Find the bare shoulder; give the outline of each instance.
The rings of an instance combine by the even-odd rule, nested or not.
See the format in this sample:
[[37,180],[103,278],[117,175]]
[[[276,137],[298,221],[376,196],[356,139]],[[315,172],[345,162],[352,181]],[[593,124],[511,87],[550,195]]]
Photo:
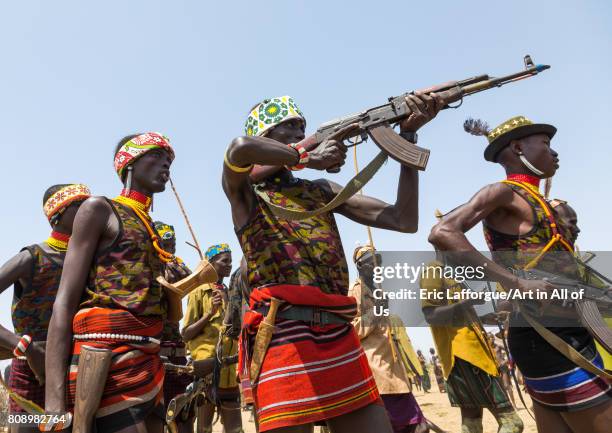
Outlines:
[[25,249],[17,253],[12,259],[8,260],[21,270],[29,270],[34,261],[34,257],[29,249]]
[[113,212],[108,199],[102,196],[95,196],[89,198],[82,203],[76,215],[73,235],[79,232],[79,227],[83,228],[87,231],[94,229],[102,230],[106,227]]
[[81,205],[79,209],[78,214],[85,216],[91,217],[103,215],[108,215],[112,210],[110,205],[106,197],[100,196],[93,196],[84,201]]
[[512,190],[509,186],[501,182],[497,182],[492,184],[487,185],[477,192],[472,199],[485,199],[488,201],[505,202],[510,203],[512,200],[514,195]]

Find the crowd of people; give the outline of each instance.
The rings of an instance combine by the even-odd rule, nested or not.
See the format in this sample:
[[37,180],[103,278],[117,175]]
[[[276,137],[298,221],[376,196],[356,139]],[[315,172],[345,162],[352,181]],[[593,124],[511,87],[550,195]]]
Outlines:
[[[53,231],[46,241],[27,246],[0,268],[0,291],[14,286],[12,310],[13,332],[0,326],[0,346],[13,358],[7,386],[22,399],[11,399],[10,413],[25,413],[35,407],[48,416],[38,426],[13,424],[12,431],[60,431],[84,425],[92,432],[192,432],[211,432],[217,415],[226,433],[242,432],[241,405],[251,405],[258,431],[307,433],[320,424],[335,433],[445,431],[426,418],[412,392],[413,386],[429,393],[433,383],[424,353],[414,350],[400,317],[377,315],[373,270],[380,258],[373,245],[358,246],[352,257],[359,278],[349,285],[349,268],[334,213],[338,213],[359,224],[404,233],[415,233],[418,228],[418,170],[402,164],[394,204],[356,193],[331,211],[317,211],[337,195],[343,187],[327,179],[310,181],[293,175],[304,168],[337,173],[348,153],[341,133],[317,146],[304,144],[306,119],[291,96],[263,100],[249,111],[243,135],[231,141],[224,155],[222,181],[243,259],[233,272],[232,252],[226,242],[210,246],[193,272],[176,254],[176,233],[170,221],[153,221],[150,212],[154,194],[164,192],[176,151],[167,137],[153,131],[121,138],[115,150],[114,167],[122,188],[115,198],[96,196],[83,184],[52,185],[43,195],[43,209]],[[446,392],[451,405],[460,408],[462,433],[482,432],[483,408],[492,412],[502,433],[519,433],[524,430],[511,387],[519,371],[524,388],[532,399],[538,432],[604,433],[612,421],[612,387],[606,353],[580,323],[548,329],[584,358],[593,369],[576,364],[530,326],[520,326],[528,313],[511,305],[479,318],[475,308],[479,300],[423,299],[422,308],[436,346],[430,350],[431,369],[440,392]],[[465,260],[487,264],[487,278],[498,283],[498,290],[550,290],[549,281],[521,279],[508,270],[502,255],[490,259],[480,254],[463,234],[482,221],[489,250],[509,253],[524,267],[546,266],[545,252],[574,252],[578,231],[576,212],[563,201],[551,202],[540,193],[540,180],[554,176],[559,157],[550,145],[556,129],[518,115],[491,129],[482,121],[465,122],[466,131],[486,137],[485,160],[501,165],[507,177],[480,190],[467,203],[440,217],[429,238],[439,256],[432,266],[444,266],[447,252],[465,252]],[[407,95],[405,104],[413,113],[399,124],[400,136],[414,144],[419,138],[415,133],[446,105],[440,94]],[[463,290],[462,284],[452,279],[431,277],[420,280],[422,289],[447,293]],[[485,332],[486,325],[502,325],[497,336]],[[196,279],[202,283],[183,292],[175,290]],[[283,209],[305,213],[300,218],[289,218]],[[182,297],[187,297],[187,311],[182,310]]]

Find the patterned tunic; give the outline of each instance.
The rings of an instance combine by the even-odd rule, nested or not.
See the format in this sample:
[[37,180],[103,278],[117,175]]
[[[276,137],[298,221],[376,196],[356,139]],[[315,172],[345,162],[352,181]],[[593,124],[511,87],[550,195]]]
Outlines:
[[[332,213],[327,213],[300,221],[292,221],[280,219],[274,216],[261,198],[257,197],[256,210],[248,223],[236,232],[248,264],[248,283],[251,289],[271,283],[280,283],[317,286],[325,293],[346,295],[348,290],[348,269],[335,219]],[[261,185],[273,203],[290,209],[303,210],[312,210],[321,206],[331,199],[324,189],[309,180],[295,179],[289,183],[282,183],[278,178]]]
[[[483,223],[485,239],[497,262],[509,267],[523,267],[545,247],[553,236],[553,230],[545,213],[538,201],[523,189],[515,185],[508,185],[516,193],[526,200],[533,210],[534,220],[532,231],[523,235],[511,235],[499,232]],[[511,324],[509,334],[509,344],[512,355],[522,372],[527,376],[536,377],[561,373],[576,366],[551,346],[518,314],[511,316]],[[577,267],[572,259],[573,255],[565,250],[558,241],[552,246],[547,254],[538,263],[537,268],[555,272],[577,275]],[[573,325],[568,327],[568,319],[562,319],[565,326],[548,328],[577,350],[585,350],[593,345],[593,339],[577,320]],[[560,234],[566,239],[571,239],[570,230],[562,225],[554,210],[551,209]]]
[[88,282],[80,308],[100,307],[126,310],[137,316],[165,316],[167,308],[162,288],[154,278],[162,274],[163,266],[153,246],[148,233],[142,222],[133,213],[129,208],[119,203],[108,200],[112,207],[120,223],[119,235],[110,247],[96,257],[89,275]]
[[[15,333],[22,335],[27,334],[37,341],[42,341],[46,340],[49,323],[51,317],[53,304],[59,287],[62,269],[62,265],[43,251],[39,245],[32,245],[25,248],[32,256],[34,262],[28,282],[23,287],[19,282],[15,283],[15,290],[12,305],[12,317]],[[63,262],[66,253],[61,253],[60,258]]]
[[[24,286],[17,281],[14,285],[14,295],[11,311],[15,333],[22,335],[26,334],[31,336],[34,341],[45,341],[54,303],[59,286],[65,253],[59,253],[59,258],[54,258],[44,252],[40,246],[35,244],[25,248],[31,255],[34,261],[29,278]],[[44,407],[44,386],[39,383],[26,360],[14,358],[11,364],[11,370],[8,384],[17,394]],[[10,413],[17,414],[23,414],[28,413],[10,398]]]

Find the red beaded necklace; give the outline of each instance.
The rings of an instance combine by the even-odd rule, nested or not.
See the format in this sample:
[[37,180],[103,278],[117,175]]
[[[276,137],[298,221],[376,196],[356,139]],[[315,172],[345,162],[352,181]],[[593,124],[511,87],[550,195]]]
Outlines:
[[116,200],[128,205],[135,207],[144,212],[148,213],[152,202],[152,198],[145,195],[139,192],[134,190],[130,190],[122,189],[120,196],[116,198]]
[[70,235],[58,232],[53,230],[49,238],[45,242],[53,249],[57,251],[64,252],[67,250],[68,244],[70,237]]
[[535,176],[530,175],[526,174],[508,174],[507,176],[507,180],[509,180],[523,183],[527,183],[535,187],[539,190],[540,184],[541,179]]

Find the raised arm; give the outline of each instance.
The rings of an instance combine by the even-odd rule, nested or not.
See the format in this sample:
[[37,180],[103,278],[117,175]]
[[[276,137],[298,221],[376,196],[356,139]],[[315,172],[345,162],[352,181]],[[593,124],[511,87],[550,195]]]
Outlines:
[[[338,207],[337,212],[356,222],[378,228],[410,233],[415,233],[418,228],[418,170],[407,166],[402,166],[398,183],[395,204],[389,204],[381,200],[368,196],[357,194]],[[413,133],[436,116],[440,109],[445,105],[445,101],[435,93],[430,96],[425,94],[410,95],[406,101],[411,110],[412,114],[400,124],[400,134]],[[319,180],[320,184],[329,189],[332,194],[337,194],[341,189],[340,185],[327,180]]]
[[46,358],[46,385],[45,389],[46,397],[45,406],[48,413],[65,413],[65,400],[66,376],[72,341],[72,322],[77,309],[86,283],[86,279],[98,246],[109,225],[109,218],[112,213],[110,206],[103,198],[95,197],[87,200],[83,203],[76,214],[69,248],[65,260],[61,280],[53,310],[48,332]]
[[[252,165],[275,166],[295,166],[299,161],[299,154],[297,150],[277,141],[268,138],[244,136],[234,139],[230,144],[225,154],[226,161],[223,168],[222,185],[231,205],[233,222],[235,227],[241,227],[247,222],[255,199],[249,179],[249,169]],[[307,167],[320,170],[342,165],[346,156],[346,146],[333,137],[324,142],[311,152]],[[344,130],[337,134],[342,134]]]

